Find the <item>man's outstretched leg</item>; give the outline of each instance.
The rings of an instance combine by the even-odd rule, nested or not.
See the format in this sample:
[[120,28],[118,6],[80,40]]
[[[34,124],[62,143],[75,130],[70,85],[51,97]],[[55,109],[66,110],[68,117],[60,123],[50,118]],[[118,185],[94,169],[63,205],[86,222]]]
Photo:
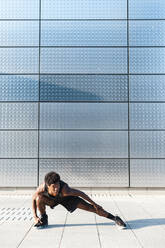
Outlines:
[[88,203],[82,199],[80,199],[82,200],[78,203],[77,208],[92,212],[93,212],[99,215],[100,216],[113,220],[118,226],[122,227],[126,227],[126,225],[123,221],[119,216],[115,216],[108,212],[103,209],[102,207],[97,209],[97,211],[94,206]]

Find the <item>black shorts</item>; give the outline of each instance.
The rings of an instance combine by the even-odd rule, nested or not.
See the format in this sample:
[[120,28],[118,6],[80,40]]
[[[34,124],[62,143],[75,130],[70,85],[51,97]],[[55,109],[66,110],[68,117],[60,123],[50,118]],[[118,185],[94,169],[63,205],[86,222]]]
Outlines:
[[57,206],[59,204],[65,207],[68,211],[72,213],[72,212],[76,210],[77,208],[78,203],[83,202],[85,201],[81,198],[76,196],[67,196],[65,197],[64,197],[62,201],[58,203],[57,203],[53,206]]

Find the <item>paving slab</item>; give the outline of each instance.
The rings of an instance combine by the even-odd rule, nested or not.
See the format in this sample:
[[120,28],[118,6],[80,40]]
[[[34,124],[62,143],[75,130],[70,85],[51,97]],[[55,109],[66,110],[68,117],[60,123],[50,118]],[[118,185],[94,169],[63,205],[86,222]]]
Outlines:
[[62,207],[63,206],[57,206],[56,209],[50,209],[48,206],[47,209],[48,221],[49,223],[48,227],[43,229],[39,229],[35,227],[32,227],[30,231],[24,240],[22,240],[22,242],[20,246],[22,248],[36,248],[38,247],[43,248],[47,247],[45,248],[59,247],[60,245],[63,234],[63,231],[64,229],[67,216],[67,211],[63,210]]
[[[149,248],[154,248],[158,247],[161,248],[165,247],[165,231],[161,226],[159,222],[159,219],[155,218],[154,215],[152,216],[146,211],[144,207],[143,207],[139,204],[138,203],[135,198],[129,197],[124,202],[122,199],[122,201],[113,196],[113,199],[119,209],[122,216],[126,219],[129,226],[135,234],[138,240],[142,247]],[[165,221],[165,220],[162,219],[162,221]],[[152,209],[152,205],[151,203],[151,207]]]
[[90,212],[87,212],[83,210],[79,209],[72,213],[69,213],[68,216],[65,227],[61,244],[60,248],[74,247],[78,248],[91,247],[100,248],[99,239],[97,231],[95,216],[95,214]]
[[[141,248],[141,247],[138,240],[134,234],[131,229],[129,229],[119,230],[115,224],[112,220],[109,220],[103,217],[96,215],[96,218],[99,231],[102,248],[107,248],[111,247],[116,248],[121,247],[126,248],[128,247]],[[107,212],[109,212],[114,215],[118,215],[124,219],[116,205],[112,199],[111,199],[108,201],[107,201],[96,199],[97,203],[103,207]]]

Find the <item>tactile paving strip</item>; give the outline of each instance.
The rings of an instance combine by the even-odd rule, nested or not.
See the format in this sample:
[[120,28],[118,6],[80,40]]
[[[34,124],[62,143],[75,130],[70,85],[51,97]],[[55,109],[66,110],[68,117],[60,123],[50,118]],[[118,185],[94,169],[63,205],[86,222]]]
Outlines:
[[21,221],[28,221],[26,220],[31,221],[33,219],[32,212],[31,208],[24,207],[20,207],[16,208],[15,207],[11,208],[3,207],[5,208],[0,208],[0,224],[5,221],[16,221],[14,220]]

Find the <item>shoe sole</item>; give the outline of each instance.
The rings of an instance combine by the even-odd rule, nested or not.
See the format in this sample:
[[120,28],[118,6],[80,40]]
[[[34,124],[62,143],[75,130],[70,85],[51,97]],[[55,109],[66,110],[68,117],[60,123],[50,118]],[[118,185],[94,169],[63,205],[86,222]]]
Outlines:
[[43,225],[41,226],[34,226],[34,228],[38,229],[42,229],[48,227],[48,225]]
[[121,226],[120,226],[116,224],[116,228],[117,226],[118,230],[122,230],[127,229],[127,227]]

